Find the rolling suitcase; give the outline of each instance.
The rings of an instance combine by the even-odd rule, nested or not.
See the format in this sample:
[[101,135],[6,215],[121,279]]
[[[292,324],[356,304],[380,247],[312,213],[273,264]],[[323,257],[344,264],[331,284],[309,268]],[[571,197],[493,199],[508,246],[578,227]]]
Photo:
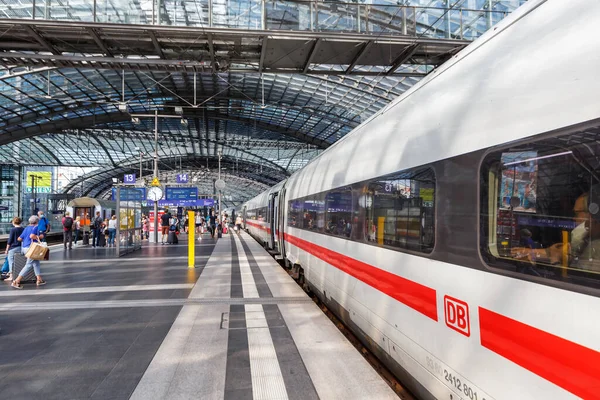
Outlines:
[[101,247],[105,247],[106,245],[106,237],[104,233],[100,233],[98,239],[98,246]]
[[[25,266],[27,259],[24,255],[20,253],[16,253],[15,256],[13,266],[13,277],[15,278],[19,275],[21,271]],[[30,272],[25,276],[23,278],[21,282],[31,282],[31,281],[35,282],[36,280],[34,269],[32,268]]]
[[168,235],[168,239],[167,243],[170,244],[178,244],[178,239],[177,235],[175,231],[170,231]]
[[83,237],[82,239],[83,245],[89,245],[90,239],[90,232],[86,232],[88,231],[84,232],[83,233]]

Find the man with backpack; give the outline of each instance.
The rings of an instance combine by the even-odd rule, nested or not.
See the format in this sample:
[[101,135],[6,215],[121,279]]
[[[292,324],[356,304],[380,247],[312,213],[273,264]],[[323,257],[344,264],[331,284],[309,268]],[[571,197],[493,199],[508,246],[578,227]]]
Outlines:
[[66,212],[64,217],[62,218],[63,234],[63,240],[64,248],[67,249],[67,242],[68,244],[68,249],[72,249],[73,230],[74,222],[73,218],[71,217],[69,212]]
[[94,237],[93,235],[92,247],[96,247],[99,246],[100,237],[102,228],[103,220],[101,216],[100,215],[100,211],[96,211],[96,216],[92,222]]

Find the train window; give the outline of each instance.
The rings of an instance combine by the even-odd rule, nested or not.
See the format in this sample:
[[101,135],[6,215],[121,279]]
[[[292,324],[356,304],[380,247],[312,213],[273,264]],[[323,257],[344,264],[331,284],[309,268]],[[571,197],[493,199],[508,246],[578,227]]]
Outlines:
[[365,215],[365,240],[381,246],[398,247],[428,253],[432,252],[434,245],[434,212],[435,178],[432,170],[427,168],[414,171],[408,171],[372,181],[362,187],[358,205],[365,210],[359,214]]
[[482,254],[489,265],[516,272],[545,278],[598,287],[600,283],[600,174],[600,131],[586,131],[551,138],[489,154],[484,161],[481,173],[481,209],[482,235],[481,246]]
[[309,230],[323,232],[324,222],[324,206],[323,195],[317,194],[304,199],[303,203],[302,214],[303,224],[303,228]]
[[434,227],[435,177],[431,168],[420,168],[349,186],[340,188],[294,200],[288,201],[288,226],[348,238],[353,241],[370,243],[376,245],[430,253],[434,246]]
[[289,227],[303,228],[303,217],[302,219],[303,201],[301,200],[293,200],[288,203],[288,210],[287,223]]
[[345,237],[350,237],[352,229],[352,192],[351,188],[342,188],[328,192],[325,197],[326,209],[326,216],[327,220],[325,228],[325,232],[333,235]]

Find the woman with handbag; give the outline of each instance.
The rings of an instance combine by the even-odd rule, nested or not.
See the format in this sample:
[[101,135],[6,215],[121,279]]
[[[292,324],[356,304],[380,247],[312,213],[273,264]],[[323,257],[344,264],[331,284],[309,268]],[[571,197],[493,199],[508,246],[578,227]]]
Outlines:
[[[23,231],[18,239],[22,244],[21,251],[23,255],[26,255],[33,243],[33,241],[40,242],[40,234],[38,230],[38,226],[39,218],[34,215],[28,219],[29,224]],[[26,276],[33,267],[36,277],[36,284],[38,287],[47,283],[42,279],[40,269],[40,261],[28,257],[26,264],[19,274],[19,275],[11,284],[12,287],[16,289],[23,289],[23,287],[20,283],[24,276]]]

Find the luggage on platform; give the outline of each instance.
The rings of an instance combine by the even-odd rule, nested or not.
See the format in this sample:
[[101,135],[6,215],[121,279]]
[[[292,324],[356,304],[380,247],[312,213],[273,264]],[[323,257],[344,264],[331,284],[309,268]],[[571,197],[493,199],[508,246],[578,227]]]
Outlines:
[[178,244],[178,239],[177,235],[175,231],[170,231],[168,235],[168,244]]
[[[19,275],[21,271],[25,266],[27,259],[22,253],[16,252],[13,265],[13,280]],[[28,274],[22,278],[22,282],[36,281],[35,270],[32,268]]]
[[104,233],[100,233],[99,235],[98,242],[98,246],[101,247],[105,247],[106,245],[106,237]]

